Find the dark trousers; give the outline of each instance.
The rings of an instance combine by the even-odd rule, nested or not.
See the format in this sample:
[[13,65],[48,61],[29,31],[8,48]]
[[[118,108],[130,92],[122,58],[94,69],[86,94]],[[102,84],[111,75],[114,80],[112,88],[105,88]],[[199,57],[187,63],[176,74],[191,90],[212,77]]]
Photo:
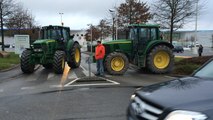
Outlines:
[[103,59],[99,59],[99,61],[98,59],[96,63],[97,67],[96,65],[97,69],[97,74],[102,75],[104,75],[104,68],[103,63]]
[[202,52],[199,52],[199,56],[202,56]]

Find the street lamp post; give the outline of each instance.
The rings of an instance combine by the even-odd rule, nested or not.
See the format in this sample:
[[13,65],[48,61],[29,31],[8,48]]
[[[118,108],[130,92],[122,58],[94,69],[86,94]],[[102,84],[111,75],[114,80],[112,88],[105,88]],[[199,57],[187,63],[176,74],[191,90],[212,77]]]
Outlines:
[[113,16],[113,25],[111,26],[113,26],[112,39],[113,41],[115,37],[115,26],[114,22],[115,18]]
[[63,27],[62,15],[65,13],[59,13],[61,17],[61,24]]
[[198,49],[197,51],[198,48],[196,46],[197,40],[198,42],[197,31],[198,17],[198,0],[196,0],[196,11],[195,15],[196,13],[195,20],[195,34],[194,32],[195,36],[194,44],[193,53],[194,54],[198,54]]
[[196,0],[196,15],[195,28],[195,45],[198,40],[197,37],[197,32],[198,18],[198,0]]
[[88,24],[89,27],[90,25],[90,29],[91,43],[91,47],[90,45],[91,49],[90,48],[91,52],[90,50],[90,56],[88,60],[89,73],[89,77],[91,77],[91,62],[93,55],[92,50],[93,52],[93,47],[92,49],[93,45],[93,42],[92,37],[93,39],[92,28],[92,24]]

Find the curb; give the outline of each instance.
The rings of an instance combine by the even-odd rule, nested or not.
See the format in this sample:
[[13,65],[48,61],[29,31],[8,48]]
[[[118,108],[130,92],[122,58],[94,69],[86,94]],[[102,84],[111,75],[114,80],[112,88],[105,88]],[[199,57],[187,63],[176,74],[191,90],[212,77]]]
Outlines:
[[13,65],[13,66],[7,69],[0,70],[0,72],[6,72],[14,69],[19,67],[21,65],[19,64],[15,65]]
[[190,76],[191,75],[185,75],[173,74],[168,74],[167,76],[179,78]]
[[[15,74],[2,79],[1,81],[0,79],[0,83],[5,80],[10,79],[8,78],[13,78],[17,76],[19,76],[23,74],[22,72]],[[15,67],[8,69],[6,70],[8,71],[4,70],[4,72],[7,72],[20,66],[21,65],[16,65]],[[35,71],[39,69],[41,65],[36,65],[34,71],[35,69]],[[1,74],[1,70],[0,72]]]
[[194,58],[191,56],[174,56],[177,58]]

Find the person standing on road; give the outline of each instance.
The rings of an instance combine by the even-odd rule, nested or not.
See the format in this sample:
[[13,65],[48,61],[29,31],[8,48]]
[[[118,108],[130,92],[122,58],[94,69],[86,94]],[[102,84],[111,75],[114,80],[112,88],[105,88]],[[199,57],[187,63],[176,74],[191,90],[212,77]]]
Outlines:
[[94,75],[99,76],[104,76],[104,70],[103,61],[105,54],[105,48],[101,43],[101,41],[97,41],[97,46],[95,50],[95,56],[97,68],[97,73]]
[[198,50],[199,57],[200,56],[202,56],[203,48],[203,47],[200,43]]

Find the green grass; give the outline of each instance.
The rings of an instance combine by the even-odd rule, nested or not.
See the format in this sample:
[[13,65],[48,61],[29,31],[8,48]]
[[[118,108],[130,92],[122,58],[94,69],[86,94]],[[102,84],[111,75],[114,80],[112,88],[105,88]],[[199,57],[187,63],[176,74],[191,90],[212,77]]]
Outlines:
[[20,59],[18,54],[17,56],[14,52],[11,52],[9,57],[5,58],[0,58],[0,70],[7,69],[15,65],[20,63]]
[[200,57],[186,58],[175,58],[175,64],[174,69],[172,73],[172,74],[181,75],[189,75],[191,74],[202,65],[206,62],[213,57],[213,56],[202,56],[204,57]]
[[175,59],[175,62],[178,62],[184,59],[184,58],[175,57],[174,61]]
[[200,65],[192,64],[187,64],[185,65],[176,65],[174,69],[173,74],[184,75],[189,75],[193,73],[194,71],[200,67]]

